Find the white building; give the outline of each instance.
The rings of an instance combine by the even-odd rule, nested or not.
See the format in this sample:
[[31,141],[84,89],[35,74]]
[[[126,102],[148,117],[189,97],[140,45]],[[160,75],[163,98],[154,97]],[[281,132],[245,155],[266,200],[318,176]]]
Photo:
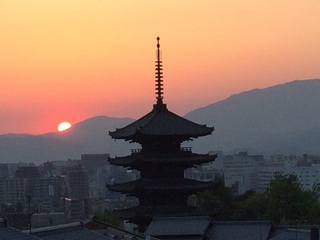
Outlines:
[[268,188],[270,186],[270,182],[275,179],[276,176],[285,174],[285,159],[286,159],[284,155],[274,155],[268,160],[261,162],[257,170],[258,179],[257,186],[257,191],[261,192],[265,192]]
[[263,155],[248,155],[247,152],[241,152],[234,155],[228,155],[224,157],[223,162],[223,167],[225,186],[228,187],[232,187],[236,185],[238,186],[238,194],[242,194],[249,190],[257,190],[258,183],[257,170],[259,165],[263,160]]
[[285,174],[292,174],[296,176],[298,180],[301,185],[302,189],[308,190],[312,190],[315,185],[320,183],[320,158],[317,156],[315,159],[314,156],[311,158],[308,157],[308,155],[304,155],[304,157],[299,159],[300,158],[297,158],[293,160],[288,160],[285,167]]
[[217,157],[214,161],[207,163],[202,164],[196,167],[186,169],[184,173],[184,177],[190,179],[207,182],[217,180],[215,179],[222,178],[223,176],[223,171],[222,173],[223,165],[223,152],[221,151],[212,151],[208,153],[210,154],[208,155],[217,155]]

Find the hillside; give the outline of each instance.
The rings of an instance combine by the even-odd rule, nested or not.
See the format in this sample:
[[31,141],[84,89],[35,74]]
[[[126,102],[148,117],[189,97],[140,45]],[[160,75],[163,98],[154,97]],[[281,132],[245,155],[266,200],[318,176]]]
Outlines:
[[[185,146],[192,146],[195,152],[207,152],[213,150],[222,150],[226,152],[237,150],[248,150],[252,153],[272,154],[277,153],[297,154],[310,153],[320,153],[319,145],[320,141],[320,108],[318,104],[320,100],[320,80],[311,80],[295,81],[263,89],[256,89],[231,96],[224,100],[190,112],[184,116],[195,122],[216,127],[212,135],[184,143]],[[98,116],[75,124],[70,130],[62,133],[49,133],[41,135],[11,134],[0,135],[0,163],[13,162],[33,162],[38,163],[56,160],[79,159],[82,153],[108,153],[119,156],[129,153],[131,149],[138,146],[119,140],[114,142],[107,133],[130,123],[135,120],[128,118],[114,118],[103,116]]]
[[0,163],[19,162],[30,162],[39,163],[47,161],[74,159],[79,159],[83,153],[104,153],[119,154],[128,153],[133,146],[129,146],[129,144],[122,141],[114,142],[108,134],[108,130],[114,130],[118,127],[124,126],[132,122],[134,119],[124,118],[112,118],[104,116],[98,116],[75,124],[71,129],[61,133],[49,133],[41,135],[11,134],[0,135]]
[[197,140],[194,144],[196,149],[204,151],[211,149],[221,149],[225,151],[231,151],[235,149],[251,149],[255,152],[268,154],[273,153],[294,153],[298,154],[309,153],[319,153],[320,133],[320,110],[319,106],[320,98],[320,80],[311,80],[295,81],[263,89],[256,89],[231,96],[227,99],[190,112],[185,117],[193,121],[200,123],[205,123],[216,128],[212,136]]

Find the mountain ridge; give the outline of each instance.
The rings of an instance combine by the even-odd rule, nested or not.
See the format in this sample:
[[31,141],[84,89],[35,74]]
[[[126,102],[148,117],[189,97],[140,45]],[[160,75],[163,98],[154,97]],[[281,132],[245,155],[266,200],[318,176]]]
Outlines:
[[[317,105],[320,101],[320,79],[298,80],[261,89],[254,89],[232,95],[226,99],[189,112],[184,117],[197,123],[215,127],[215,131],[210,135],[183,144],[187,146],[192,146],[195,152],[208,152],[214,150],[233,151],[237,149],[248,149],[257,153],[266,154],[279,153],[296,154],[311,153],[316,154],[320,152],[318,148],[320,141],[320,109]],[[109,153],[113,155],[125,155],[130,153],[130,149],[140,147],[136,144],[129,144],[128,142],[112,140],[108,133],[133,122],[133,118],[125,118],[102,116],[96,116],[77,123],[67,131],[59,133],[54,132],[37,135],[21,134],[6,134],[0,135],[0,163],[9,162],[31,162],[38,163],[56,160],[79,159],[81,154],[94,153]]]
[[[320,100],[320,79],[313,80],[298,80],[262,89],[256,89],[233,95],[227,99],[187,113],[185,117],[193,121],[206,122],[215,126],[214,138],[210,137],[206,141],[213,141],[216,147],[221,148],[226,151],[230,151],[235,148],[253,148],[262,153],[278,152],[289,153],[302,153],[303,149],[300,150],[292,146],[298,146],[299,138],[309,139],[306,136],[311,133],[316,133],[320,131],[319,125],[320,119],[320,110],[317,105]],[[316,144],[312,142],[310,137],[309,146],[304,148],[304,150],[314,153],[318,152]],[[318,134],[314,134],[313,140],[318,142]],[[204,144],[201,140],[196,144],[197,148]]]

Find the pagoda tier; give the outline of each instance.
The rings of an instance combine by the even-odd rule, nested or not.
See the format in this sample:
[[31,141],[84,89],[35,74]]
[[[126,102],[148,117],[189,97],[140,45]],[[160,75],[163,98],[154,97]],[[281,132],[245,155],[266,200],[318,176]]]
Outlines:
[[202,136],[210,135],[214,129],[213,127],[209,127],[192,122],[173,113],[167,109],[166,104],[159,102],[155,104],[152,111],[141,118],[125,127],[109,133],[112,138],[117,139],[123,139],[129,141],[136,142],[142,144],[148,144],[150,141],[150,139],[159,138],[163,138],[164,135],[166,139],[171,138],[176,142],[181,142],[189,140]]
[[139,199],[139,209],[144,210],[140,212],[136,211],[133,216],[131,210],[126,210],[127,214],[126,219],[134,217],[137,218],[142,217],[146,218],[164,215],[169,215],[174,216],[182,214],[186,215],[194,209],[194,207],[188,206],[188,196],[195,193],[210,189],[216,188],[220,183],[220,181],[210,182],[201,182],[196,180],[176,178],[177,179],[142,179],[122,184],[108,185],[109,190],[116,192],[120,192],[135,196]]
[[171,179],[141,179],[125,183],[120,184],[108,185],[108,187],[111,191],[127,193],[136,196],[141,195],[147,192],[164,192],[175,195],[184,194],[190,195],[195,192],[204,191],[204,190],[216,187],[218,183],[216,182],[205,182],[189,179],[173,178]]
[[121,217],[132,220],[142,218],[149,219],[155,216],[159,217],[162,216],[168,216],[172,215],[177,216],[188,216],[194,209],[195,208],[191,206],[171,205],[169,206],[138,206],[126,209],[119,210],[117,211]]
[[175,166],[178,167],[182,166],[185,168],[189,168],[203,163],[207,163],[215,160],[216,155],[202,154],[191,153],[191,148],[186,148],[179,154],[165,154],[161,156],[147,155],[142,154],[140,151],[134,150],[132,154],[128,156],[121,157],[109,158],[109,162],[113,165],[127,167],[141,171],[141,170],[146,168],[146,166],[151,165],[167,165],[171,167]]

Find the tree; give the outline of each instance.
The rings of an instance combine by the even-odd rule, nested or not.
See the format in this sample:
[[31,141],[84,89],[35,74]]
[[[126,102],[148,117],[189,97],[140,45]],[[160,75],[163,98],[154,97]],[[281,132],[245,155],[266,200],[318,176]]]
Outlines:
[[270,220],[274,223],[295,224],[299,223],[304,224],[320,224],[320,204],[318,200],[318,193],[315,191],[303,190],[295,175],[279,175],[272,181],[268,190],[264,193],[249,191],[237,197],[233,198],[230,189],[220,186],[216,189],[198,194],[199,209],[203,212],[209,214],[217,220],[237,220],[241,221],[248,220]]
[[121,220],[119,214],[115,211],[100,210],[95,213],[95,218],[100,221],[103,222],[109,223],[116,226],[120,226],[121,224]]
[[198,193],[198,202],[199,208],[201,212],[205,212],[212,216],[217,220],[225,220],[229,219],[232,214],[232,203],[233,197],[230,189],[226,187],[225,187],[223,183],[221,183],[216,189],[204,191],[205,192]]
[[318,219],[317,215],[319,214],[320,208],[315,192],[304,190],[301,187],[295,175],[279,175],[271,182],[270,187],[267,192],[267,215],[269,219],[276,223],[282,222],[287,224],[299,222],[303,222],[311,224],[318,223]]
[[265,217],[267,202],[266,194],[264,193],[255,192],[250,190],[251,191],[248,191],[243,194],[236,197],[233,203],[233,212],[232,219],[235,220],[241,221],[246,220],[259,220],[267,218]]

